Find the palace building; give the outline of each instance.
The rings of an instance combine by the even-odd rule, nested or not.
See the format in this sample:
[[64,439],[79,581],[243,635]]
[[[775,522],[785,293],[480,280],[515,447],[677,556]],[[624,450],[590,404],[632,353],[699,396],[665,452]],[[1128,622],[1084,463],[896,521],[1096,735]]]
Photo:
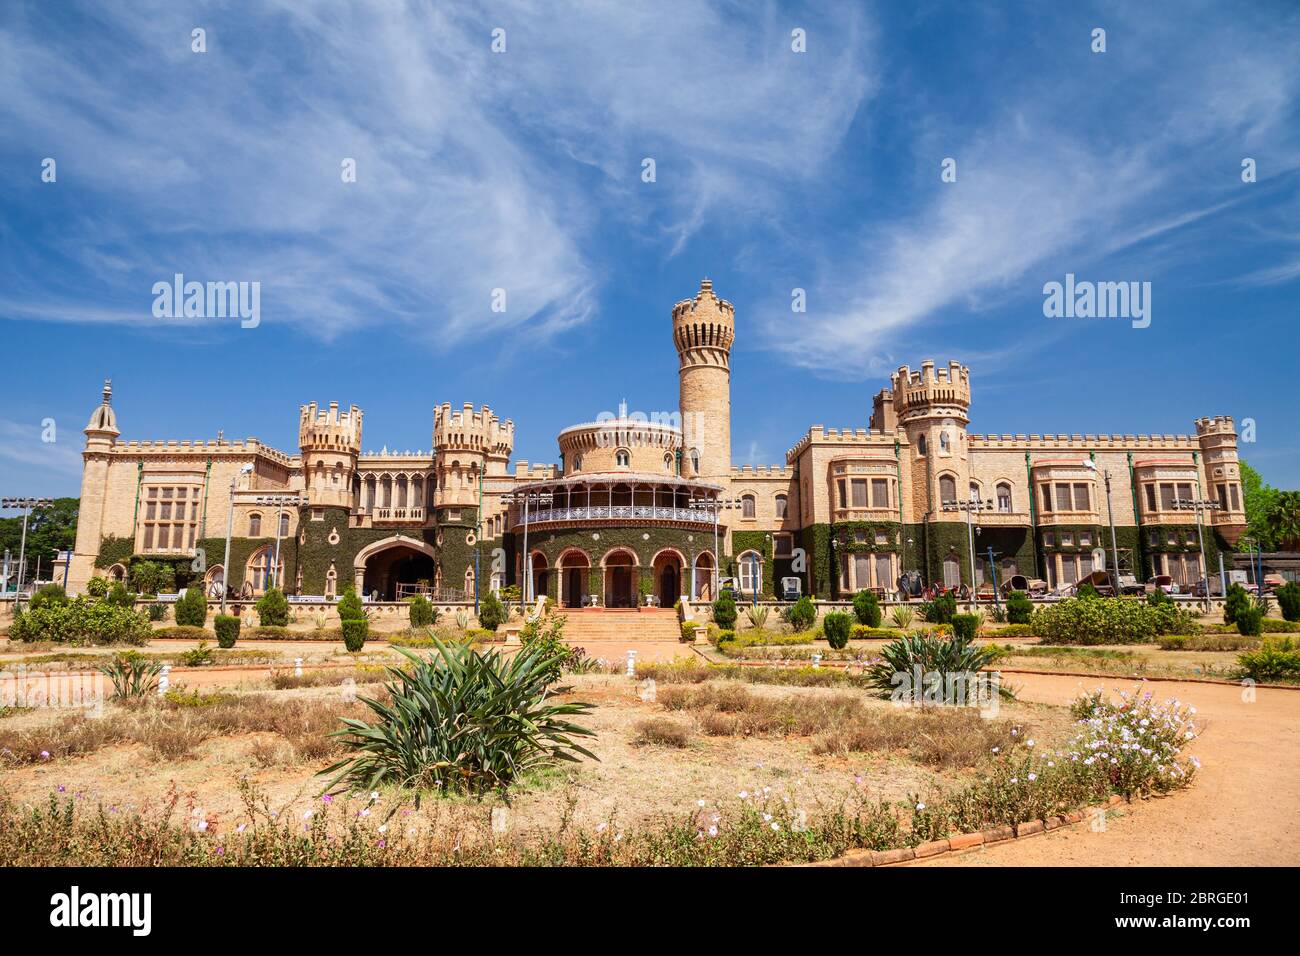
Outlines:
[[562,430],[555,465],[511,461],[516,426],[486,406],[435,407],[428,452],[363,451],[363,411],[355,406],[301,406],[297,451],[284,452],[257,441],[122,440],[108,382],[86,428],[79,525],[69,584],[79,590],[93,574],[121,578],[136,560],[173,561],[182,582],[197,574],[220,586],[229,523],[231,586],[255,595],[277,581],[292,595],[335,597],[349,584],[384,601],[427,589],[445,603],[511,584],[569,606],[629,607],[650,598],[667,607],[683,596],[709,600],[725,576],[746,594],[773,595],[781,578],[798,577],[804,593],[836,599],[864,588],[893,593],[903,572],[917,571],[924,582],[979,584],[1018,573],[1064,586],[1114,561],[1140,580],[1167,573],[1179,584],[1199,580],[1203,550],[1212,572],[1246,527],[1233,420],[1223,416],[1198,418],[1188,435],[971,434],[971,371],[956,362],[899,368],[874,399],[866,427],[809,427],[777,465],[735,467],[730,460],[730,359],[736,311],[705,279],[695,295],[672,308],[671,335],[679,357],[680,409],[670,422],[625,413]]

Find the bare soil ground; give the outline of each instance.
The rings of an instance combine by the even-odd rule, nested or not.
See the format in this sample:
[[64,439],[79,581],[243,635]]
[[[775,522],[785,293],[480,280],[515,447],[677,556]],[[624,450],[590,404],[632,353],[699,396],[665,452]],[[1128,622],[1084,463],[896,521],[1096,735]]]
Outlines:
[[[1241,687],[1163,682],[1146,686],[1160,698],[1173,697],[1195,705],[1206,728],[1190,750],[1203,762],[1194,786],[1165,798],[1123,805],[1110,814],[1103,832],[1081,825],[968,853],[945,856],[914,865],[963,866],[1087,866],[1194,865],[1295,866],[1300,864],[1300,691],[1259,687],[1252,702]],[[1015,675],[1023,700],[1062,704],[1104,682],[1094,679],[1037,675]],[[1107,679],[1102,686],[1141,690],[1141,682]]]
[[[598,733],[587,745],[600,759],[566,765],[517,786],[512,792],[510,815],[519,827],[554,827],[567,812],[575,823],[588,827],[611,822],[616,826],[694,811],[702,799],[709,805],[735,800],[741,791],[784,799],[813,816],[821,806],[836,807],[855,790],[889,801],[960,785],[971,776],[969,767],[943,771],[919,764],[903,752],[814,754],[815,737],[709,736],[701,732],[697,714],[667,710],[655,701],[640,699],[645,687],[624,677],[589,675],[572,678],[573,696],[597,705],[591,716],[580,721]],[[158,804],[173,787],[184,795],[184,805],[231,826],[243,816],[237,781],[247,777],[283,812],[298,812],[318,804],[322,781],[313,775],[334,758],[298,761],[287,743],[268,733],[220,737],[200,743],[188,758],[166,759],[144,744],[110,746],[85,756],[6,768],[2,786],[20,803],[43,802],[53,789],[118,811]],[[1002,717],[1019,723],[1045,740],[1065,734],[1069,720],[1062,708],[1015,703],[1003,708]],[[638,743],[638,724],[651,717],[667,718],[690,729],[686,747]],[[870,709],[891,706],[855,690],[744,685],[749,693],[775,697],[854,694]],[[31,710],[0,719],[0,732],[49,727],[58,719],[52,710]],[[456,799],[453,811],[471,816],[487,816],[496,800]],[[316,700],[340,699],[337,687],[273,692],[278,700],[297,695]]]

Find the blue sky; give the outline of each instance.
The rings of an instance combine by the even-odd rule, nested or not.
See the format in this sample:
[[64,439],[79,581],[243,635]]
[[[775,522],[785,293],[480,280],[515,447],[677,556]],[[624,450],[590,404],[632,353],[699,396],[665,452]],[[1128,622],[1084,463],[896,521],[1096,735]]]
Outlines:
[[[649,412],[677,407],[670,309],[707,275],[736,306],[732,431],[735,462],[777,463],[810,424],[866,427],[872,397],[897,365],[954,358],[972,366],[972,432],[1188,433],[1201,414],[1254,419],[1257,439],[1241,451],[1275,486],[1300,487],[1300,431],[1294,426],[1300,354],[1300,9],[1293,3],[833,3],[809,5],[688,0],[658,4],[479,3],[16,3],[0,7],[0,339],[6,347],[0,417],[0,488],[7,494],[76,494],[83,426],[108,375],[125,439],[255,437],[294,451],[299,403],[337,401],[364,407],[366,448],[428,449],[435,404],[487,403],[517,424],[516,457],[553,462],[557,431],[619,405]],[[189,279],[261,282],[261,321],[154,318],[152,286],[180,272]],[[1153,321],[1045,318],[1042,286],[1069,273],[1086,280],[1151,282]],[[806,290],[807,312],[791,312],[792,289]],[[44,158],[57,160],[57,181],[41,182]],[[342,182],[343,159],[357,160],[357,182]],[[941,163],[956,159],[957,181],[941,182]],[[191,51],[194,28],[205,29],[207,53]],[[507,290],[506,312],[491,311],[494,288]],[[1245,157],[1256,160],[1257,182],[1241,181]],[[41,442],[42,420],[55,420],[57,441]],[[793,29],[806,31],[806,53],[791,51]],[[1091,51],[1095,27],[1106,29],[1106,52]],[[656,182],[641,181],[644,158],[655,159]],[[506,52],[491,52],[495,28],[505,29]]]

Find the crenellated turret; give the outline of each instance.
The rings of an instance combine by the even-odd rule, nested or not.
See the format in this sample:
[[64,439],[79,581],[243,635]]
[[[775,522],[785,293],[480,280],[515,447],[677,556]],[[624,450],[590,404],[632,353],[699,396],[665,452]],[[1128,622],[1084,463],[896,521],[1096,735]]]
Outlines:
[[353,502],[353,487],[362,440],[362,412],[355,404],[346,412],[340,414],[338,402],[333,402],[322,412],[315,402],[300,407],[299,445],[301,449],[306,496],[312,505],[350,506]]
[[434,411],[433,439],[436,483],[434,497],[434,507],[475,507],[478,501],[478,484],[480,476],[504,476],[513,447],[514,425],[512,420],[502,420],[486,405],[477,411],[472,403],[465,403],[460,410],[453,410],[451,403],[444,403]]
[[704,278],[695,297],[677,302],[673,310],[673,338],[679,357],[680,410],[682,419],[683,475],[724,480],[731,474],[730,418],[730,351],[734,338],[734,306],[714,294],[711,280]]

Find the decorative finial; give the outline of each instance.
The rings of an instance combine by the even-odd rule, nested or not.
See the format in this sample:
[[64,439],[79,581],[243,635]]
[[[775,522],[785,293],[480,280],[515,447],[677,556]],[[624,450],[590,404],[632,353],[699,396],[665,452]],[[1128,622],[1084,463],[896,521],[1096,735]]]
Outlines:
[[112,387],[111,382],[111,378],[107,378],[104,380],[103,395],[103,405],[111,405]]
[[700,288],[701,292],[712,292],[712,280],[706,277],[702,280]]

